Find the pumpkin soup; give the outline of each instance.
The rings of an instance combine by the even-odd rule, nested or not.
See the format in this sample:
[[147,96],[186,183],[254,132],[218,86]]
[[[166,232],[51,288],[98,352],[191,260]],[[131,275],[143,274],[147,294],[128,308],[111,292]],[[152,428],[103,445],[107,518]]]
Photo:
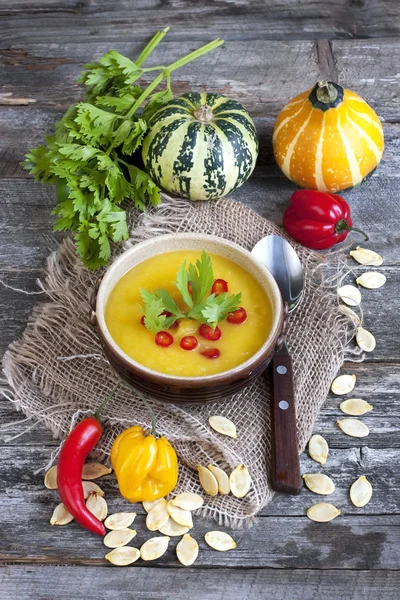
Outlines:
[[[272,324],[272,308],[269,298],[254,277],[239,265],[222,256],[211,254],[213,281],[206,294],[227,298],[229,292],[231,300],[240,299],[240,305],[212,326],[196,319],[185,316],[189,309],[177,287],[177,274],[182,268],[182,263],[196,263],[204,255],[197,251],[174,251],[152,257],[135,266],[120,279],[110,293],[105,310],[105,321],[111,335],[118,346],[130,357],[145,367],[170,375],[192,377],[212,375],[232,368],[246,361],[260,348],[270,333]],[[160,331],[151,328],[150,311],[143,313],[144,299],[150,301],[159,291],[167,291],[182,315],[174,321],[169,311],[163,311],[166,326]],[[192,294],[190,276],[186,288]]]

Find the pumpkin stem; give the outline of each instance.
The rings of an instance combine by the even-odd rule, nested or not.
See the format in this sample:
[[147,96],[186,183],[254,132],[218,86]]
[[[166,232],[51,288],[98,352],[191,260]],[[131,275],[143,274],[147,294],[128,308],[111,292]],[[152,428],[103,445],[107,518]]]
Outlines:
[[338,93],[336,89],[332,84],[332,83],[324,80],[317,83],[316,95],[318,100],[323,103],[333,103],[337,99]]
[[369,237],[363,230],[349,226],[347,222],[343,219],[339,220],[336,224],[335,230],[337,234],[341,234],[345,231],[355,231],[360,233],[365,236],[365,241],[369,241]]
[[202,105],[196,109],[193,113],[194,117],[198,120],[206,123],[212,120],[213,116],[213,111],[212,113],[211,107],[206,104]]

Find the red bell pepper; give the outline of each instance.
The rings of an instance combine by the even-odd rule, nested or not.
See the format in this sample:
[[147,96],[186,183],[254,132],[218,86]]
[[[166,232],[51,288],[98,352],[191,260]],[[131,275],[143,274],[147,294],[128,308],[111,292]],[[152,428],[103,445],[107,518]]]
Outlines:
[[290,198],[290,205],[286,210],[283,216],[283,225],[286,230],[296,241],[309,248],[316,249],[324,249],[329,248],[339,242],[344,241],[350,231],[357,231],[363,234],[368,241],[368,237],[362,230],[352,227],[349,204],[340,196],[314,190],[296,190]]

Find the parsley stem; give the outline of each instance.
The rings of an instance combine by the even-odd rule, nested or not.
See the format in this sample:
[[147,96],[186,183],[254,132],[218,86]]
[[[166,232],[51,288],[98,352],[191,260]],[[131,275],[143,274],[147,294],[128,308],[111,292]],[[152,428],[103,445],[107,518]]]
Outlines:
[[171,28],[167,26],[164,30],[157,32],[143,50],[135,62],[136,66],[141,66],[156,47],[161,41],[169,30]]
[[136,111],[141,105],[144,101],[161,82],[165,78],[165,73],[164,71],[158,75],[153,81],[143,92],[136,101],[128,112],[125,118],[130,118]]
[[198,58],[212,50],[222,45],[225,41],[218,38],[213,41],[205,45],[182,58],[168,66],[167,68],[170,73],[177,69]]

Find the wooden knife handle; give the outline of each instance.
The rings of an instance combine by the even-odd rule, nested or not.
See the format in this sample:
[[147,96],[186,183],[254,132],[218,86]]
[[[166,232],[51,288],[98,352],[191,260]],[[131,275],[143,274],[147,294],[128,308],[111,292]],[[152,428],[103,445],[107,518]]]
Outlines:
[[270,367],[272,371],[271,415],[272,445],[272,461],[271,484],[274,490],[285,493],[295,495],[301,494],[302,482],[300,470],[297,438],[292,367],[291,358],[285,346],[273,356]]

